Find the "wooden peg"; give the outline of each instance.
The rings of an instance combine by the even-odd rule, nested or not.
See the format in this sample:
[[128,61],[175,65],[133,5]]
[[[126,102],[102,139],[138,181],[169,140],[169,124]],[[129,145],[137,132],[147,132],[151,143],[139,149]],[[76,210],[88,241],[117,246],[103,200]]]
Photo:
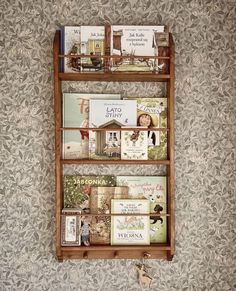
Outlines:
[[116,250],[114,253],[114,257],[116,260],[119,256],[118,252]]
[[145,259],[149,259],[151,256],[151,254],[147,252],[144,252],[143,255],[144,260]]
[[88,252],[86,250],[83,254],[83,258],[86,259],[88,259]]

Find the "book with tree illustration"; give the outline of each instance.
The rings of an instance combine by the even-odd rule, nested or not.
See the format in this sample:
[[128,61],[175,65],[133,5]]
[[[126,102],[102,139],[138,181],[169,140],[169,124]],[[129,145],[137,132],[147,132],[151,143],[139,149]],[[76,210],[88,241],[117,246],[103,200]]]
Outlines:
[[[148,199],[150,202],[150,213],[160,214],[166,214],[167,208],[166,202],[167,192],[167,180],[166,176],[117,176],[117,186],[128,186],[129,190],[128,198],[135,199]],[[167,223],[166,216],[150,216],[150,239],[151,243],[165,243],[167,238]]]
[[116,186],[116,177],[112,175],[104,175],[96,176],[90,175],[86,176],[74,175],[64,175],[63,184],[64,182],[64,193],[63,191],[64,199],[64,208],[76,208],[80,209],[83,213],[90,213],[90,194],[92,186]]
[[[120,99],[122,95],[118,94],[100,94],[78,93],[64,93],[63,96],[63,122],[62,120],[63,127],[84,127],[88,127],[89,119],[89,99]],[[82,129],[80,130],[64,130],[62,136],[63,134],[62,149],[63,147],[62,155],[64,159],[85,159],[89,157],[89,131]]]
[[148,214],[150,210],[149,200],[145,199],[111,199],[111,212],[118,215],[113,215],[111,218],[111,245],[150,245],[149,224],[149,216],[132,216],[124,215],[122,216],[118,214]]

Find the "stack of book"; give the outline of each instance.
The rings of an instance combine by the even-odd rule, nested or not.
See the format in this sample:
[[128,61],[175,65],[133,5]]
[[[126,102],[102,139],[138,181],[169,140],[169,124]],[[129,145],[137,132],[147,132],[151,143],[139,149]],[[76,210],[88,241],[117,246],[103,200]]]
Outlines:
[[167,181],[165,176],[92,176],[64,175],[64,207],[62,211],[62,237],[61,242],[63,246],[72,245],[80,245],[89,246],[90,244],[99,245],[104,245],[108,244],[115,245],[147,245],[151,243],[165,243],[167,238],[166,203],[166,197]]

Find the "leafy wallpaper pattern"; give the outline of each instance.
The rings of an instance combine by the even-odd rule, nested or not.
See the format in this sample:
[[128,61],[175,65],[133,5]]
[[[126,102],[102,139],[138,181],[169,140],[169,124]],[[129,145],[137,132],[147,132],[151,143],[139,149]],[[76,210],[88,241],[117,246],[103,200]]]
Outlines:
[[[128,260],[89,260],[57,262],[55,255],[55,218],[54,135],[52,45],[55,31],[61,25],[102,25],[106,23],[117,24],[167,24],[174,36],[176,47],[175,157],[176,165],[176,253],[172,262],[153,260],[148,261],[155,279],[151,290],[179,291],[206,290],[236,290],[236,164],[235,160],[236,152],[235,33],[236,8],[234,0],[95,0],[88,1],[77,0],[36,0],[32,1],[14,0],[1,0],[0,5],[0,48],[1,52],[0,65],[0,96],[1,114],[0,123],[1,141],[0,230],[0,291],[22,290],[42,291],[46,290],[71,291],[79,290],[99,291],[131,291],[140,290],[133,266],[136,261]],[[163,96],[165,89],[164,84],[143,83],[113,83],[83,82],[79,84],[68,82],[62,86],[64,91],[81,92],[118,92],[134,96]],[[83,167],[65,166],[64,173],[81,173],[160,174],[165,172],[165,167],[144,166],[139,168],[132,166],[89,166]]]

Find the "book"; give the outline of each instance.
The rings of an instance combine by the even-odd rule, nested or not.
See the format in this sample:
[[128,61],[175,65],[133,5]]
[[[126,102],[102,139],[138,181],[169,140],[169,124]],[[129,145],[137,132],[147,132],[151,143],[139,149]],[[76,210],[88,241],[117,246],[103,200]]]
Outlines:
[[[118,94],[99,94],[77,93],[63,93],[63,119],[62,121],[63,127],[88,127],[89,123],[89,99],[120,99],[122,95]],[[64,159],[85,159],[89,157],[89,131],[80,129],[82,130],[64,130],[62,136],[63,136],[62,147],[62,155]]]
[[[166,176],[117,176],[117,186],[129,186],[129,192],[128,196],[132,199],[148,199],[150,202],[150,213],[161,214],[166,214],[167,208],[167,203],[166,199],[167,195],[167,180]],[[160,242],[165,243],[167,238],[167,225],[166,216],[150,216],[150,239],[151,243]]]
[[102,175],[98,176],[92,175],[86,175],[82,176],[78,175],[64,175],[63,180],[64,191],[63,192],[64,208],[78,208],[84,213],[90,213],[90,192],[92,186],[116,186],[116,177],[112,175]]
[[147,136],[148,132],[135,129],[136,130],[130,131],[132,130],[126,131],[121,131],[121,159],[125,159],[130,160],[128,159],[135,160],[147,160],[148,156],[148,141]]
[[120,159],[120,139],[121,137],[119,129],[123,126],[132,125],[130,126],[135,126],[137,121],[137,100],[90,100],[90,105],[89,126],[95,128],[103,128],[109,130],[101,131],[91,131],[89,139],[89,153],[91,159]]
[[[157,59],[151,58],[153,56],[158,56],[158,47],[155,40],[156,40],[155,33],[164,32],[165,27],[163,25],[157,26],[132,26],[113,25],[111,28],[111,54],[118,57],[112,59],[111,71],[152,71],[157,69],[158,64]],[[141,56],[138,58],[134,58],[134,56]],[[150,58],[144,57],[146,56],[150,56]],[[119,58],[120,55],[124,58]]]
[[[150,245],[149,224],[149,216],[132,216],[124,215],[122,216],[116,215],[111,217],[111,245]],[[114,214],[148,214],[150,210],[150,204],[149,200],[145,199],[111,199],[111,212]]]
[[[92,187],[91,190],[90,209],[91,213],[104,214],[109,214],[111,209],[111,199],[119,199],[128,197],[128,187],[122,187]],[[111,218],[108,216],[93,216],[91,223],[91,231],[90,240],[92,244],[110,244],[110,234]]]
[[81,59],[81,63],[82,71],[103,71],[104,69],[104,59],[100,56],[104,55],[105,32],[105,30],[104,26],[81,26],[81,54],[88,55],[90,55],[90,57],[84,57]]
[[148,159],[153,160],[163,160],[167,159],[167,131],[153,131],[152,128],[167,128],[167,98],[135,98],[131,97],[126,99],[133,100],[137,100],[137,126],[145,126],[151,129],[148,132]]
[[75,213],[71,212],[70,214],[68,213],[61,215],[61,245],[64,246],[79,246],[81,243],[80,235],[81,227],[81,219],[78,212]]
[[[80,26],[62,26],[60,30],[60,50],[61,54],[70,55],[75,55],[80,54],[81,33],[81,29]],[[63,72],[80,72],[81,65],[80,58],[80,57],[71,58],[65,57],[60,59],[60,71]]]

